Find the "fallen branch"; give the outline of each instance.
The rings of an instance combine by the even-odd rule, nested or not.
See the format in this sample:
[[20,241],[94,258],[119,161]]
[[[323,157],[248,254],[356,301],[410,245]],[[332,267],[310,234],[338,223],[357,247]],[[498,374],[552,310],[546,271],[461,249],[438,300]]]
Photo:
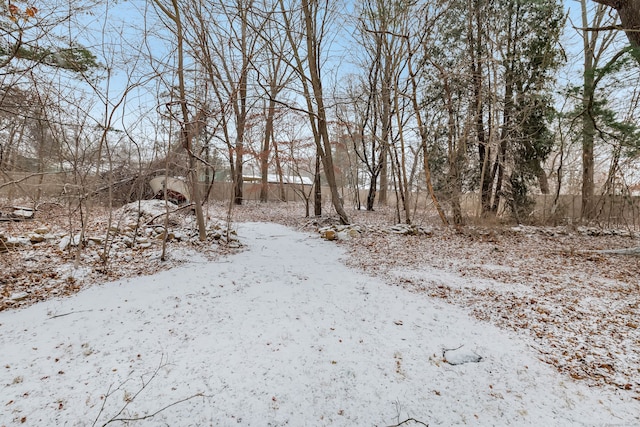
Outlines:
[[78,311],[74,311],[62,314],[56,315],[49,317],[49,320],[74,314],[94,311],[92,310],[80,310]]
[[[143,421],[154,417],[167,409],[184,402],[188,401],[197,397],[209,397],[201,392],[173,402],[151,413],[144,415],[133,417],[121,416],[129,406],[148,386],[158,374],[161,369],[167,364],[165,355],[163,353],[159,364],[146,382],[141,376],[141,386],[132,397],[126,398],[126,402],[115,415],[101,425],[103,427],[116,422],[126,423],[136,421]],[[105,408],[106,402],[110,396],[121,389],[132,378],[127,378],[114,389],[110,385],[104,398],[99,412],[92,426],[95,426],[103,413]]]
[[132,182],[138,179],[140,176],[139,174],[135,174],[135,175],[127,177],[118,181],[100,187],[89,193],[85,194],[84,198],[91,196],[94,196],[109,189],[109,188],[113,188],[118,186]]
[[[114,416],[101,426],[103,427],[117,420],[120,416],[142,391],[146,389],[149,384],[158,374],[162,367],[166,366],[165,355],[162,353],[160,363],[146,382],[142,376],[141,379],[142,385],[134,395],[130,398],[126,399],[126,402]],[[121,389],[132,378],[128,378],[121,383],[112,392],[111,390],[112,386],[110,385],[105,396],[100,410],[92,426],[95,426],[104,410],[106,402],[111,395]]]
[[103,427],[113,422],[123,422],[140,421],[152,418],[168,408],[187,401],[197,397],[205,397],[204,393],[196,393],[196,394],[180,400],[174,402],[160,409],[153,413],[138,417],[126,418],[112,418],[101,427]]
[[141,226],[144,227],[151,224],[158,218],[162,216],[174,213],[194,206],[194,203],[189,203],[189,204],[182,206],[171,211],[166,211],[159,214],[153,217],[147,221]]

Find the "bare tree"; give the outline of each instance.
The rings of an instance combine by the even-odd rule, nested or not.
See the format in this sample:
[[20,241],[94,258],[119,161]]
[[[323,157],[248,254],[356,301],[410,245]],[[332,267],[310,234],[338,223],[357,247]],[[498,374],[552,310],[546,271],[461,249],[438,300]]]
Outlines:
[[[82,73],[83,80],[97,100],[96,110],[92,115],[99,133],[96,168],[100,178],[99,187],[89,194],[88,199],[96,199],[106,194],[106,205],[109,213],[101,256],[103,263],[108,263],[112,233],[113,209],[117,203],[127,203],[133,194],[135,185],[142,187],[147,182],[140,184],[143,169],[140,145],[132,136],[132,130],[127,128],[134,125],[124,119],[129,115],[126,107],[128,98],[132,93],[154,77],[153,72],[140,70],[144,67],[141,46],[128,40],[122,35],[121,30],[125,24],[115,18],[116,12],[112,9],[113,5],[107,2],[99,15],[100,20],[95,27],[100,29],[95,36],[103,43],[96,43],[98,54],[103,62],[99,78],[95,78],[94,73]],[[137,150],[136,168],[131,168],[131,156],[132,146]],[[135,199],[139,201],[143,190],[138,187]],[[118,130],[117,123],[119,117],[123,126]],[[121,157],[124,151],[128,154],[126,158]]]
[[[41,184],[45,171],[45,157],[53,154],[55,142],[49,129],[48,119],[49,109],[55,102],[56,87],[51,83],[60,78],[62,82],[75,81],[84,73],[92,72],[99,67],[93,53],[73,41],[78,33],[72,22],[74,17],[81,9],[87,10],[92,2],[56,2],[36,7],[25,2],[3,2],[0,11],[0,110],[4,124],[9,124],[7,137],[0,144],[0,169],[5,169],[11,165],[16,166],[17,156],[22,156],[22,163],[36,159],[37,165],[28,169],[36,176]],[[36,202],[40,197],[40,186],[36,191],[23,194]],[[24,140],[20,139],[28,134],[29,138]],[[69,30],[60,32],[65,26]],[[20,152],[22,148],[28,150]]]
[[[429,164],[428,133],[425,121],[422,116],[422,111],[419,105],[418,94],[418,78],[414,69],[411,59],[414,53],[413,49],[410,45],[410,39],[407,38],[409,57],[407,64],[409,76],[411,105],[412,104],[420,137],[420,145],[423,157],[423,166],[425,174],[425,180],[429,194],[441,220],[444,225],[448,226],[448,221],[433,187],[431,172],[431,168]],[[450,152],[450,164],[457,162],[456,154],[456,150],[452,147],[454,131],[453,126],[453,110],[450,91],[448,88],[448,77],[446,72],[436,63],[432,61],[432,63],[438,70],[444,81],[447,108],[449,120],[448,123],[448,133]],[[461,210],[459,204],[459,195],[454,196],[454,223],[458,225],[462,224],[462,219]]]
[[581,8],[584,67],[582,91],[582,110],[581,114],[582,128],[581,134],[582,144],[582,204],[581,215],[585,220],[593,217],[595,213],[595,201],[594,196],[595,186],[594,182],[595,162],[594,153],[596,134],[596,127],[594,107],[596,84],[596,70],[601,64],[603,56],[612,43],[615,37],[615,33],[603,33],[587,31],[587,26],[602,27],[608,20],[605,6],[598,4],[594,10],[592,22],[589,22],[589,13],[586,0],[581,0]]
[[276,119],[284,114],[283,109],[278,100],[281,94],[292,80],[293,72],[285,60],[288,42],[287,36],[283,34],[275,20],[277,12],[277,2],[271,3],[267,0],[262,0],[261,9],[258,13],[261,18],[257,23],[260,27],[253,29],[258,31],[259,42],[256,49],[258,53],[253,61],[254,67],[258,74],[257,82],[264,92],[266,96],[264,100],[264,130],[260,153],[260,170],[261,178],[260,201],[264,203],[268,201],[268,187],[269,163],[272,147],[275,137],[274,131]]
[[[342,223],[348,224],[349,220],[343,205],[343,201],[339,194],[335,172],[331,142],[328,128],[327,107],[325,103],[322,74],[322,64],[323,44],[328,28],[331,11],[329,0],[302,0],[299,8],[286,5],[284,0],[279,0],[280,9],[283,26],[282,30],[286,32],[290,42],[293,57],[290,64],[299,78],[306,104],[306,110],[313,135],[316,149],[322,163],[323,169],[331,194],[332,204]],[[305,42],[303,46],[299,46],[296,35],[300,30],[304,36]],[[294,22],[295,17],[294,10],[300,13],[302,22]]]
[[187,40],[193,54],[193,59],[204,72],[214,94],[222,116],[220,122],[224,140],[229,153],[230,168],[233,181],[233,200],[235,204],[242,204],[243,196],[243,170],[248,120],[253,114],[258,98],[256,94],[256,74],[253,63],[258,52],[258,33],[263,30],[265,17],[255,11],[254,0],[235,0],[223,2],[210,2],[190,1],[186,18],[194,35]]
[[[389,163],[388,159],[393,117],[393,102],[392,97],[403,69],[406,65],[407,58],[404,45],[406,26],[409,17],[406,11],[412,9],[411,3],[406,1],[393,3],[383,0],[368,0],[362,2],[359,22],[363,40],[369,56],[368,61],[371,65],[368,75],[368,81],[370,88],[370,101],[374,118],[372,126],[377,127],[379,122],[379,133],[374,131],[374,139],[372,143],[379,145],[379,154],[376,162],[373,154],[376,148],[372,146],[372,183],[380,177],[380,204],[385,204],[387,200]],[[368,209],[375,196],[375,187],[370,186],[367,204]]]
[[[402,71],[406,65],[406,55],[403,44],[407,16],[405,12],[407,8],[406,2],[391,3],[384,0],[365,0],[358,3],[357,43],[364,47],[364,56],[361,60],[363,69],[366,74],[359,88],[354,90],[363,92],[364,100],[352,99],[354,103],[359,102],[363,105],[357,113],[355,129],[351,131],[355,150],[358,157],[364,164],[369,175],[369,188],[366,205],[367,210],[372,210],[379,190],[379,204],[386,204],[387,200],[389,159],[389,154],[394,116],[392,96],[397,96],[396,87]],[[352,98],[358,98],[352,89]]]
[[182,146],[188,154],[189,158],[189,176],[191,184],[191,189],[194,205],[199,233],[199,239],[202,241],[206,240],[206,227],[201,202],[200,192],[196,167],[196,157],[193,150],[193,145],[194,133],[197,133],[197,116],[191,113],[189,109],[185,79],[185,54],[184,50],[185,46],[183,23],[180,6],[177,0],[171,0],[171,5],[166,5],[160,0],[154,0],[154,2],[163,16],[170,21],[166,27],[172,30],[176,39],[177,51],[177,65],[176,72],[178,79],[178,98],[177,102],[179,106],[181,115],[180,121]]

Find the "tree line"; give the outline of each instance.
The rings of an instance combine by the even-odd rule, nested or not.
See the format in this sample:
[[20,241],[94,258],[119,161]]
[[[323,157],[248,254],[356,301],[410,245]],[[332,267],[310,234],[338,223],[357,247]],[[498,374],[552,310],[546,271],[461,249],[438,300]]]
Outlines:
[[[112,194],[122,182],[139,185],[129,189],[130,198],[142,197],[141,177],[157,174],[184,175],[193,186],[192,196],[200,230],[204,230],[201,183],[212,185],[217,178],[233,182],[232,203],[244,203],[243,184],[249,173],[262,183],[260,201],[269,201],[269,177],[276,175],[282,185],[290,176],[313,178],[313,192],[300,191],[317,216],[322,213],[322,186],[328,190],[332,208],[343,223],[349,223],[348,204],[368,210],[392,202],[399,222],[412,222],[417,192],[427,195],[429,205],[444,224],[462,226],[469,217],[490,218],[507,215],[519,222],[529,221],[535,209],[534,194],[548,194],[553,201],[552,211],[562,215],[561,194],[574,191],[581,195],[581,218],[587,222],[597,217],[604,195],[631,196],[638,175],[635,167],[640,141],[638,132],[640,1],[572,1],[570,10],[559,0],[353,0],[228,0],[216,2],[189,0],[113,1],[96,0],[39,2],[3,1],[0,14],[0,171],[4,182],[20,186],[12,172],[26,170],[43,180],[52,171],[66,171],[64,190],[72,209],[90,209],[100,189]],[[478,195],[471,209],[463,200],[470,193]],[[37,201],[40,196],[23,190],[22,195]]]

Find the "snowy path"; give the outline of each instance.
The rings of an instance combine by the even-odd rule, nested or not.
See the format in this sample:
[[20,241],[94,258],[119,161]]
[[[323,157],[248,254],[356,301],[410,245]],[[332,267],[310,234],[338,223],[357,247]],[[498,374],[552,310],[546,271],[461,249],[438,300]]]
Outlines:
[[[200,392],[205,394],[170,407],[140,425],[202,426],[211,425],[373,426],[395,424],[411,417],[430,425],[640,425],[640,402],[572,382],[535,358],[535,353],[506,332],[473,320],[457,309],[389,286],[340,264],[341,251],[335,244],[273,224],[239,224],[239,235],[249,250],[212,264],[196,257],[191,264],[152,276],[94,286],[70,298],[48,301],[23,310],[0,312],[0,425],[91,425],[99,415],[98,426],[113,418],[164,360],[156,376],[119,417],[141,417]],[[453,366],[443,361],[442,349],[462,346],[461,351],[482,355],[482,361]],[[106,392],[119,386],[100,412]]]

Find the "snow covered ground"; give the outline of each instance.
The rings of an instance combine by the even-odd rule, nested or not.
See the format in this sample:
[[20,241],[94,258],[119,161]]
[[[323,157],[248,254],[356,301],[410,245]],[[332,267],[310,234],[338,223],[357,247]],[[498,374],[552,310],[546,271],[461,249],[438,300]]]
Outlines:
[[427,425],[640,425],[640,402],[625,394],[572,381],[537,359],[538,354],[513,334],[471,318],[460,309],[385,283],[341,264],[343,249],[314,235],[297,232],[280,225],[265,223],[242,223],[237,232],[247,250],[212,263],[194,253],[189,264],[157,274],[93,286],[67,298],[53,299],[22,309],[0,311],[0,425],[122,425],[128,419],[146,419],[135,425],[208,426],[252,425],[365,426],[396,425],[411,418]]

